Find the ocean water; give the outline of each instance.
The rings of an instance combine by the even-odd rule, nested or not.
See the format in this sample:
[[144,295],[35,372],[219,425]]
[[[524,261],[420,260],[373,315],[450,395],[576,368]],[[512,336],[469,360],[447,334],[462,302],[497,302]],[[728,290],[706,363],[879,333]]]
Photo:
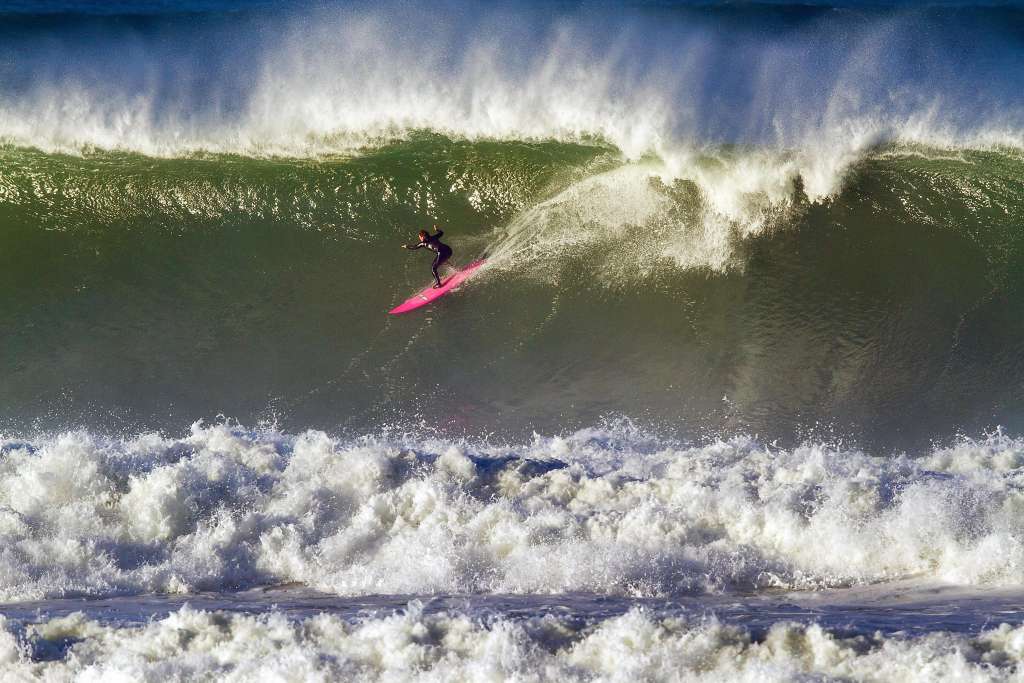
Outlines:
[[[1018,3],[421,2],[66,2],[0,1],[0,680],[1015,680],[1024,675],[1024,12]],[[488,265],[455,295],[404,317],[385,313],[429,280],[429,259],[397,248],[436,223],[461,265],[484,256]]]

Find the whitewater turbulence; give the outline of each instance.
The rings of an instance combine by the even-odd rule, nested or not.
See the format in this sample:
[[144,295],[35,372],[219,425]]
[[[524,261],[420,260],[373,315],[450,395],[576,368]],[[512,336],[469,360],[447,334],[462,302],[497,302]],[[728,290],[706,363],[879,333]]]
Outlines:
[[[1020,668],[1022,629],[1003,626],[984,630],[975,636],[936,634],[917,639],[832,635],[816,625],[779,623],[763,635],[708,619],[658,618],[637,610],[595,625],[548,617],[522,620],[494,620],[486,624],[459,614],[424,615],[421,604],[413,603],[404,614],[352,623],[327,614],[293,623],[280,614],[249,616],[184,609],[143,626],[113,629],[77,613],[22,628],[0,619],[0,664],[11,674],[69,679],[77,677],[224,676],[233,678],[268,677],[289,681],[358,677],[373,680],[531,679],[580,681],[684,678],[699,681],[787,681],[807,677],[886,681],[927,679],[936,681],[1003,680]],[[50,656],[70,644],[73,658],[52,660]]]
[[337,440],[315,431],[293,437],[223,426],[197,427],[183,440],[147,436],[113,441],[75,432],[29,442],[4,442],[0,471],[0,517],[4,546],[0,561],[0,593],[6,601],[80,595],[105,596],[145,592],[187,592],[295,582],[336,594],[464,592],[545,593],[584,591],[613,595],[666,596],[775,587],[818,588],[915,577],[973,585],[1019,583],[1022,555],[1017,474],[1024,447],[1001,435],[982,442],[968,441],[915,458],[883,458],[822,445],[780,451],[743,438],[696,447],[666,443],[629,429],[588,431],[514,448],[390,437]]

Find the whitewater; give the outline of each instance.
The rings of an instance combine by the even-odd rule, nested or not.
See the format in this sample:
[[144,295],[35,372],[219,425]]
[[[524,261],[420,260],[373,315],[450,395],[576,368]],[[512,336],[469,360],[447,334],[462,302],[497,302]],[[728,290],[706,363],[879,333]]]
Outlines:
[[346,444],[314,431],[296,437],[254,433],[223,425],[199,427],[181,441],[146,435],[131,441],[98,442],[86,434],[67,433],[45,443],[5,443],[3,472],[5,549],[3,597],[8,600],[150,592],[177,593],[292,582],[336,594],[464,592],[530,593],[589,592],[650,597],[777,588],[824,588],[922,576],[967,585],[1012,585],[1020,582],[1021,540],[1015,513],[1022,503],[1015,473],[1024,454],[1021,443],[998,435],[982,442],[966,441],[920,458],[874,458],[859,452],[810,445],[784,452],[741,438],[699,447],[664,444],[628,433],[587,431],[511,449],[452,443],[362,438]]
[[[0,549],[0,681],[182,680],[997,681],[1024,677],[1024,106],[1020,7],[1013,3],[718,2],[404,3],[0,1]],[[485,256],[488,265],[457,293],[405,317],[385,313],[428,281],[429,261],[399,250],[422,227],[441,226],[460,266]]]
[[998,433],[914,457],[885,458],[823,445],[778,450],[745,438],[698,446],[656,440],[625,423],[514,447],[413,439],[407,434],[339,441],[319,431],[292,436],[229,425],[197,426],[182,440],[148,434],[129,440],[99,440],[81,432],[30,442],[4,441],[0,488],[2,501],[5,675],[59,680],[162,676],[304,680],[328,677],[627,679],[631,677],[782,680],[803,675],[881,680],[979,680],[1008,675],[1021,663],[1021,442]]

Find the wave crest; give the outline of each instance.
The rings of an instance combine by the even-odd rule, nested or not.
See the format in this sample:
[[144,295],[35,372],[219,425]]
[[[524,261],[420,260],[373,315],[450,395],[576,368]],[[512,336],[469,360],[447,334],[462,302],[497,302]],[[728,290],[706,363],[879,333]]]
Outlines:
[[[954,13],[787,11],[763,7],[737,10],[678,8],[671,12],[634,7],[628,11],[568,6],[557,13],[535,9],[486,9],[456,2],[440,7],[407,3],[240,14],[228,21],[216,14],[129,21],[95,18],[85,23],[55,19],[5,29],[6,61],[19,68],[0,72],[0,139],[49,151],[118,150],[165,156],[204,152],[305,157],[347,153],[422,129],[468,139],[607,141],[633,160],[649,153],[670,159],[723,143],[774,145],[831,161],[806,179],[813,195],[851,155],[882,142],[908,142],[938,146],[1021,145],[1024,121],[1018,72],[992,67],[1012,60],[1020,48],[999,11],[981,12],[971,22]],[[924,55],[913,46],[924,31],[939,48]],[[979,36],[970,50],[963,35]]]

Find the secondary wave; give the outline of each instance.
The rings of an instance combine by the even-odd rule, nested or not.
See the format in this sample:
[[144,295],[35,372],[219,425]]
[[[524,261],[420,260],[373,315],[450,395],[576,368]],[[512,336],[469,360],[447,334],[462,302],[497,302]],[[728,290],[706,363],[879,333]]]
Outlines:
[[898,635],[846,636],[828,632],[820,626],[778,622],[764,634],[708,619],[659,618],[638,610],[594,624],[577,619],[547,616],[524,619],[475,619],[457,613],[425,614],[421,604],[413,602],[404,614],[387,617],[366,616],[354,623],[326,614],[291,622],[281,613],[256,616],[183,609],[144,625],[118,628],[78,613],[25,626],[0,616],[0,662],[8,673],[25,678],[69,679],[87,676],[142,678],[156,676],[258,678],[272,675],[280,680],[349,679],[392,681],[470,680],[479,678],[583,681],[602,680],[787,681],[809,678],[871,680],[946,680],[1000,681],[1012,678],[1023,666],[1019,644],[1024,628],[1001,624],[972,635],[940,633],[914,638]]

